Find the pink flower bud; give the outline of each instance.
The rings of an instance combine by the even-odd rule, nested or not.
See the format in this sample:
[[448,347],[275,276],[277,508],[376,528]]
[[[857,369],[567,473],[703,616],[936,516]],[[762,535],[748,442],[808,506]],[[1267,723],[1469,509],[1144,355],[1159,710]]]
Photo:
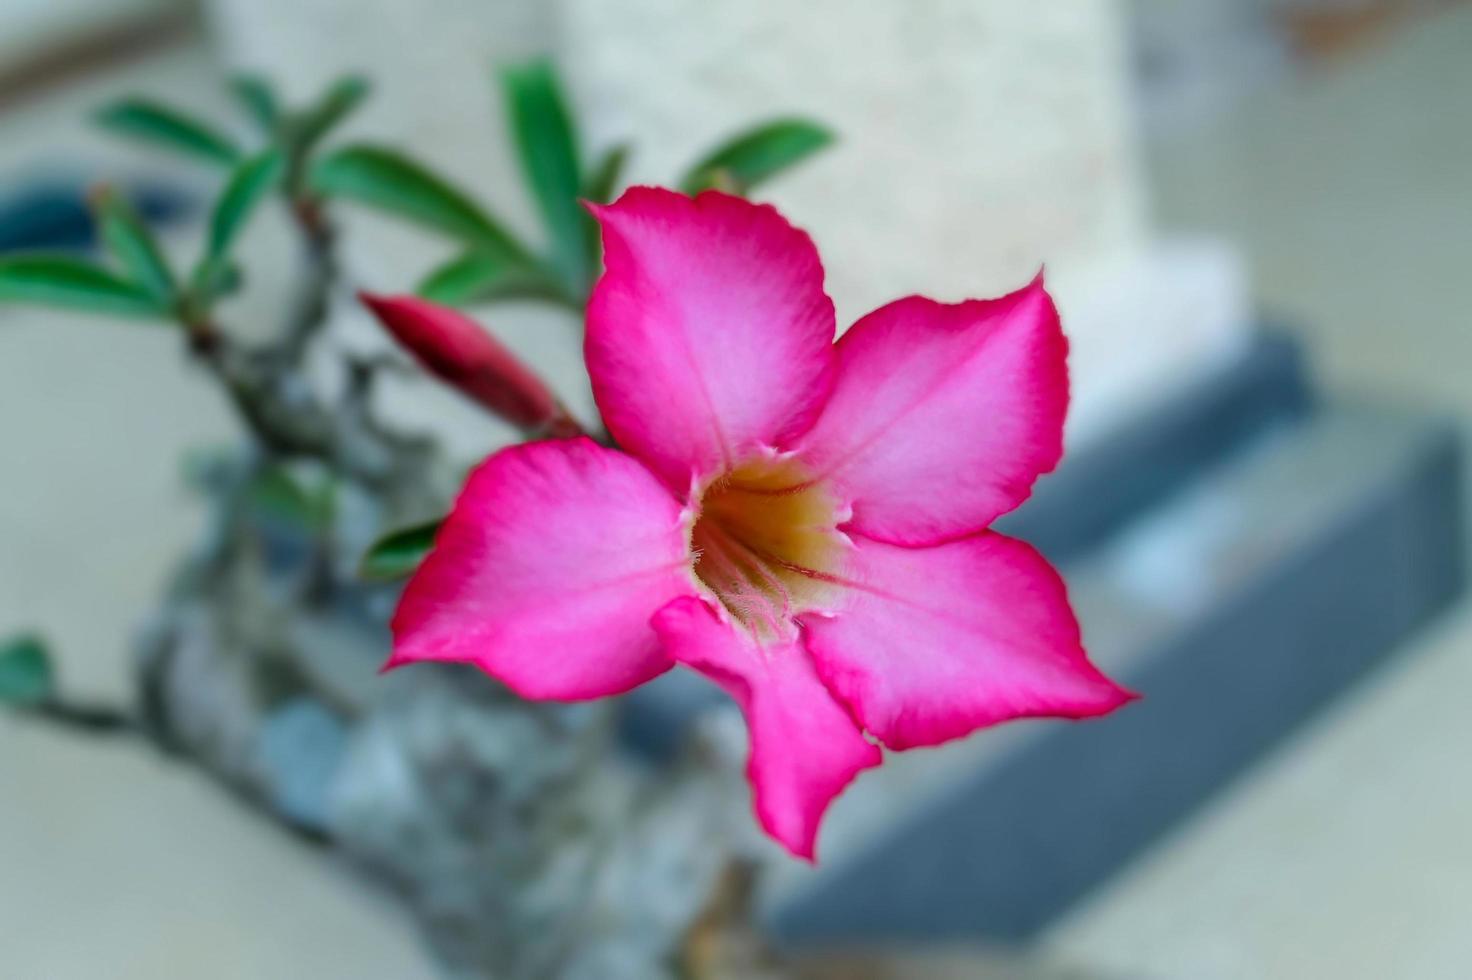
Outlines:
[[533,434],[562,437],[580,434],[580,428],[545,383],[480,325],[458,311],[412,296],[380,296],[364,292],[358,296],[384,327],[425,369],[492,413]]

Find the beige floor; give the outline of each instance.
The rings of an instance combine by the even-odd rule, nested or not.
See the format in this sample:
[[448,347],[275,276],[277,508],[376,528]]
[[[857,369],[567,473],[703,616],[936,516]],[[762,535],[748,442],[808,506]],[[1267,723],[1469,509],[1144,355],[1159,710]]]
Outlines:
[[[1454,978],[1472,974],[1472,843],[1472,778],[1462,757],[1472,741],[1472,605],[1414,641],[1398,661],[1336,707],[1045,937],[1049,954],[1126,978]],[[1327,384],[1446,407],[1472,419],[1470,310],[1472,305],[1472,10],[1461,10],[1399,37],[1388,50],[1246,105],[1233,116],[1154,148],[1163,225],[1224,230],[1248,247],[1264,300],[1304,323]],[[98,747],[0,719],[0,976],[24,978],[411,978],[428,973],[406,924],[339,870],[301,859],[296,846],[241,812],[203,781],[126,747]],[[120,692],[126,671],[119,640],[148,606],[173,551],[191,538],[197,516],[175,479],[178,449],[228,432],[227,420],[205,385],[175,369],[176,348],[167,334],[0,314],[0,630],[21,621],[43,627],[64,650],[68,682],[89,693]]]

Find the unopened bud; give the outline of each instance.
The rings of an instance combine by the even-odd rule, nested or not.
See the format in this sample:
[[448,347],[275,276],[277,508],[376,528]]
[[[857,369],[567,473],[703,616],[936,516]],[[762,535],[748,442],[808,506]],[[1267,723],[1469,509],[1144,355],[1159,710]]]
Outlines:
[[557,437],[577,436],[582,430],[541,379],[475,321],[456,310],[412,296],[379,296],[363,292],[359,298],[375,315],[381,324],[425,369],[478,404],[529,433]]

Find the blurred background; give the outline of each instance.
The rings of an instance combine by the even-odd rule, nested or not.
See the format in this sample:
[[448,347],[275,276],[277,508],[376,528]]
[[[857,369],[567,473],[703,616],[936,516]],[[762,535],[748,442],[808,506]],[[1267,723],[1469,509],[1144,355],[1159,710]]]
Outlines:
[[[825,948],[821,976],[864,977],[894,956],[896,976],[1141,978],[1463,978],[1472,962],[1472,785],[1463,756],[1472,739],[1472,608],[1463,597],[1462,429],[1472,414],[1472,5],[1446,0],[937,0],[911,4],[558,0],[0,0],[0,252],[86,241],[79,190],[105,175],[134,187],[173,241],[196,234],[210,189],[197,171],[100,137],[87,114],[117,94],[141,91],[219,117],[230,71],[259,71],[303,99],[346,70],[366,73],[376,90],[351,133],[405,146],[496,206],[515,227],[532,226],[487,67],[550,53],[562,73],[591,150],[631,139],[630,181],[667,182],[683,160],[755,116],[800,112],[831,125],[838,144],[761,193],[818,240],[842,325],[889,298],[915,291],[951,300],[1016,288],[1045,264],[1074,347],[1070,459],[1009,526],[1062,564],[1096,659],[1147,695],[1140,707],[1088,728],[1033,723],[891,761],[834,807],[817,872],[776,861],[762,888],[763,921],[786,945]],[[199,774],[130,743],[88,739],[0,716],[0,977],[430,977],[437,968],[392,897],[257,818]],[[103,700],[129,691],[128,644],[201,527],[204,506],[180,487],[180,457],[236,432],[225,402],[185,361],[171,332],[109,325],[51,311],[0,307],[0,632],[39,628],[56,644],[70,689]],[[363,213],[344,221],[351,280],[380,291],[409,290],[443,245]],[[587,417],[592,412],[576,344],[547,311],[508,306],[487,320]],[[506,440],[508,432],[427,385],[405,380],[383,393],[386,408],[440,433],[467,460]],[[247,325],[282,292],[293,263],[284,228],[265,221],[244,242],[254,275],[237,317]],[[633,741],[658,747],[703,703],[704,689],[674,681],[641,694]],[[373,349],[373,329],[349,309],[334,326],[346,348]],[[846,962],[844,951],[878,942],[887,952]]]

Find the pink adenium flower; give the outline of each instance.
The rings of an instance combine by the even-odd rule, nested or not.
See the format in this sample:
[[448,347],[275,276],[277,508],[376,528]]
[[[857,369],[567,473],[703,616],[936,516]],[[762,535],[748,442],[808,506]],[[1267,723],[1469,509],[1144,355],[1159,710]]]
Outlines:
[[881,763],[879,743],[893,750],[935,745],[1004,720],[1034,716],[1089,717],[1108,712],[1134,697],[1089,663],[1060,577],[1032,547],[986,528],[1021,503],[1060,456],[1068,390],[1065,337],[1041,280],[999,299],[949,305],[916,296],[870,312],[835,343],[835,316],[814,244],[774,209],[713,191],[692,199],[662,189],[634,188],[612,205],[591,208],[603,228],[606,269],[587,307],[586,359],[597,403],[622,452],[583,438],[513,446],[490,457],[471,475],[427,559],[410,582],[394,619],[393,665],[418,660],[470,661],[530,699],[579,700],[622,693],[682,663],[729,691],[746,715],[751,744],[748,772],[760,825],[793,853],[812,860],[819,822],[830,801],[862,770]]

